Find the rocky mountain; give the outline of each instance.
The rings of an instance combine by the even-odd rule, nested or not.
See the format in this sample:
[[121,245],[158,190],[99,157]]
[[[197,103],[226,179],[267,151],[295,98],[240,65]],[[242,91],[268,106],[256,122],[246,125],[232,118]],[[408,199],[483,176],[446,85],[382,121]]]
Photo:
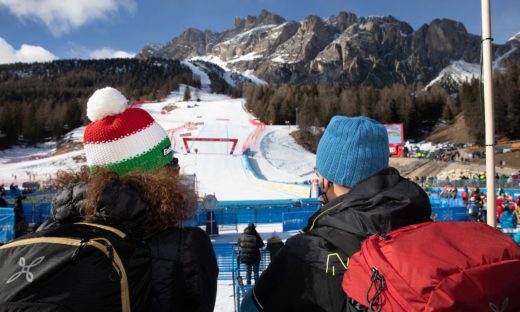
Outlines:
[[[410,25],[391,16],[374,17],[360,17],[351,13],[341,12],[336,16],[325,18],[310,15],[301,22],[289,21],[280,16],[264,10],[258,15],[235,19],[232,29],[219,33],[206,30],[189,29],[162,46],[146,46],[137,57],[143,59],[154,57],[173,59],[196,59],[214,62],[228,70],[243,73],[249,73],[269,83],[277,84],[288,83],[323,83],[347,86],[368,86],[381,87],[395,83],[428,85],[433,80],[456,83],[462,78],[451,76],[467,69],[473,70],[480,60],[480,36],[469,34],[462,23],[446,19],[437,19],[414,30]],[[520,33],[503,45],[494,45],[496,68],[512,62],[520,63]],[[463,78],[475,73],[465,71]],[[458,70],[449,70],[453,66]]]

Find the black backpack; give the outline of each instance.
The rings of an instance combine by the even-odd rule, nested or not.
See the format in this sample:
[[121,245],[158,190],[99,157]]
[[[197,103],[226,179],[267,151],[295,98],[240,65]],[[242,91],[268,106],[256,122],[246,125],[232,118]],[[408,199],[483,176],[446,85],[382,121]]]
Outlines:
[[149,249],[146,244],[131,238],[121,231],[105,225],[89,223],[76,223],[53,228],[26,236],[0,247],[0,311],[144,311],[149,308],[151,284],[151,257]]

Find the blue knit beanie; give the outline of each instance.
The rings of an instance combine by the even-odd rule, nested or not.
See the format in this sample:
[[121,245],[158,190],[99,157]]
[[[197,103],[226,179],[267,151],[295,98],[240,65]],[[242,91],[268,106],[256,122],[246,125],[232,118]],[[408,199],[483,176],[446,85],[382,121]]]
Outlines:
[[338,185],[348,187],[352,187],[360,181],[379,170],[388,167],[389,157],[389,146],[388,135],[385,127],[380,123],[364,116],[356,117],[334,116],[329,123],[318,145],[316,163],[316,167],[320,175]]

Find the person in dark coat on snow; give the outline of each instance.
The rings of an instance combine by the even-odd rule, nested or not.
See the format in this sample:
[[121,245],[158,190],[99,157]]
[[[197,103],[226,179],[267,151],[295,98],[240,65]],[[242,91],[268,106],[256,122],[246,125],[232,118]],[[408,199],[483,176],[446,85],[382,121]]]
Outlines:
[[17,195],[14,200],[14,208],[13,206],[14,211],[15,223],[15,233],[14,238],[18,238],[26,234],[28,225],[26,221],[25,220],[23,204],[23,200],[27,198],[26,197],[21,195]]
[[197,227],[193,228],[183,227],[183,221],[195,213],[195,192],[178,172],[178,164],[172,163],[173,157],[170,140],[165,132],[146,111],[136,108],[128,108],[126,99],[118,90],[109,87],[95,91],[87,104],[87,115],[92,122],[85,128],[84,145],[88,166],[77,172],[59,172],[56,182],[59,190],[51,203],[54,223],[45,225],[43,229],[81,220],[110,225],[147,244],[151,252],[151,294],[149,311],[191,311],[208,312],[213,311],[216,298],[218,269],[212,244],[205,232]]
[[240,262],[246,264],[247,269],[246,278],[247,285],[251,285],[251,274],[253,270],[254,276],[255,284],[258,280],[259,272],[259,265],[261,258],[260,249],[264,247],[264,243],[262,239],[258,233],[254,224],[250,222],[242,234],[240,234],[237,244],[239,251],[239,258]]
[[4,193],[0,191],[0,207],[8,207],[8,203],[5,199],[4,197]]
[[290,238],[261,276],[250,295],[246,296],[241,306],[243,312],[254,311],[297,311],[301,312],[340,311],[355,311],[355,303],[348,299],[341,287],[342,278],[348,264],[349,257],[359,250],[362,242],[371,235],[384,233],[407,225],[429,221],[431,216],[431,208],[428,196],[417,184],[400,176],[397,170],[388,166],[388,133],[383,125],[367,117],[353,117],[335,116],[331,120],[320,141],[317,150],[316,167],[320,185],[325,196],[326,204],[310,217],[307,225],[301,233]]
[[275,256],[278,252],[284,245],[284,244],[280,237],[275,232],[271,235],[273,236],[267,240],[266,248],[269,252],[270,256],[270,261],[274,261],[273,260]]

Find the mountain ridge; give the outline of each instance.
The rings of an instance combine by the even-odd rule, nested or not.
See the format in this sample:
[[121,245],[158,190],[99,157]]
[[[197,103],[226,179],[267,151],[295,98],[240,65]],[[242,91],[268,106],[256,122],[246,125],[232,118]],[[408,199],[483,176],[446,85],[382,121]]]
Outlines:
[[[232,28],[221,32],[189,28],[162,46],[146,46],[136,57],[140,59],[155,57],[171,59],[218,58],[228,71],[249,72],[270,84],[282,84],[323,83],[348,87],[367,86],[380,88],[395,83],[401,83],[409,85],[428,84],[437,77],[445,68],[458,61],[476,65],[480,59],[480,37],[469,33],[461,22],[445,19],[435,19],[415,30],[407,23],[392,16],[378,16],[360,17],[353,13],[341,12],[336,16],[322,17],[310,15],[301,21],[291,21],[263,9],[258,16],[235,17]],[[498,67],[512,63],[520,63],[520,41],[517,34],[504,44],[494,47]]]

